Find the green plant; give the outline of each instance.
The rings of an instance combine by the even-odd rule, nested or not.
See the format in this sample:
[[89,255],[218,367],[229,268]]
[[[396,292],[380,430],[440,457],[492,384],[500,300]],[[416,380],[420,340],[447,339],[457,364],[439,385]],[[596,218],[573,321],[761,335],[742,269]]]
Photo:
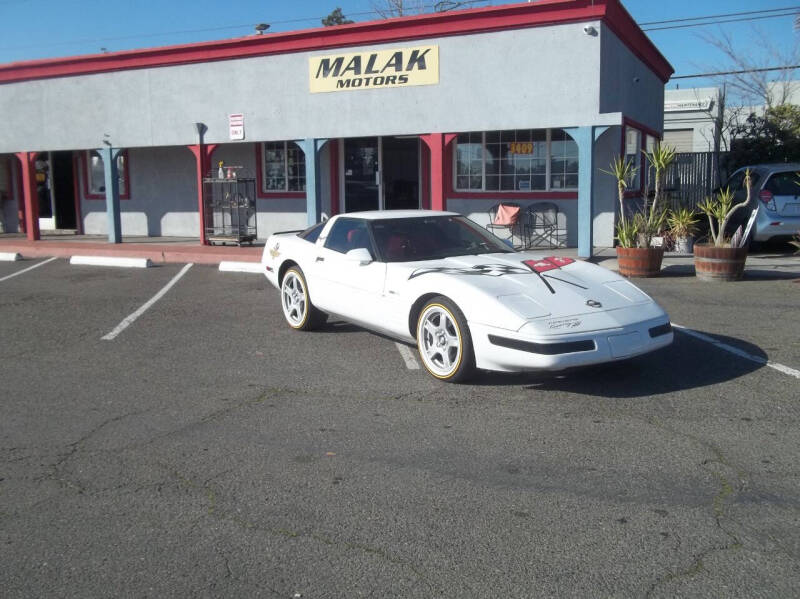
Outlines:
[[619,242],[619,246],[625,248],[631,248],[636,246],[639,230],[639,225],[636,219],[624,219],[622,217],[616,225],[616,238]]
[[632,162],[620,156],[616,156],[610,165],[610,170],[599,169],[604,173],[608,174],[615,178],[617,182],[618,196],[620,207],[620,219],[616,226],[617,234],[617,238],[621,247],[628,248],[635,246],[638,234],[638,229],[633,221],[627,218],[624,203],[624,196],[628,186],[628,181],[632,180],[635,175],[637,169]]
[[652,204],[649,200],[649,188],[645,193],[642,211],[643,219],[643,227],[641,232],[644,236],[644,247],[650,247],[653,236],[658,235],[662,230],[667,216],[666,211],[658,204],[662,194],[664,174],[674,161],[676,156],[675,149],[666,145],[656,144],[651,152],[643,151],[646,160],[654,172],[654,192]]
[[725,237],[725,230],[731,216],[740,208],[747,206],[750,202],[751,190],[751,175],[749,169],[745,172],[744,186],[747,193],[746,199],[738,204],[733,204],[735,195],[729,187],[720,189],[716,196],[707,197],[705,201],[697,205],[698,209],[707,215],[710,227],[710,234],[716,247],[730,246],[730,239]]
[[667,215],[666,219],[669,231],[675,238],[690,237],[695,233],[698,220],[697,213],[693,210],[685,207],[681,207],[676,210],[670,210]]

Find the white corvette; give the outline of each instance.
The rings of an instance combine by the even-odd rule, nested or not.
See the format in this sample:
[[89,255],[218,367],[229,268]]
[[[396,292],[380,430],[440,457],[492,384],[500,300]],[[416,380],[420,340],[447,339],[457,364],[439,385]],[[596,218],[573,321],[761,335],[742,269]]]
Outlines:
[[337,216],[304,231],[273,234],[267,241],[261,263],[268,280],[280,290],[283,313],[291,328],[306,331],[322,324],[329,314],[407,342],[416,342],[424,367],[437,379],[454,382],[465,380],[477,369],[500,371],[555,370],[628,358],[669,345],[674,338],[668,315],[651,298],[627,280],[606,269],[585,262],[533,252],[516,252],[471,220],[454,213],[417,210],[352,213]]

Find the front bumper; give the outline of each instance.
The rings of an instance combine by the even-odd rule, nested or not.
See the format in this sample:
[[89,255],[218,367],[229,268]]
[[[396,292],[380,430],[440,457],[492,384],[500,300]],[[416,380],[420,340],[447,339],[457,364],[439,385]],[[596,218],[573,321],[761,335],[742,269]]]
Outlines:
[[481,369],[500,371],[558,370],[625,359],[657,350],[672,343],[673,333],[667,317],[659,317],[608,329],[547,336],[533,336],[479,324],[469,323],[475,352],[476,366]]

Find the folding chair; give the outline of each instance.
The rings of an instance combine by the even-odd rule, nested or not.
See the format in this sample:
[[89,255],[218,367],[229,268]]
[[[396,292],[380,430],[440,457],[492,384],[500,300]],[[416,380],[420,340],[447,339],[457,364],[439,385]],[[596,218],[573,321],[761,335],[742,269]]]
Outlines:
[[[521,240],[521,245],[525,245],[525,228],[520,218],[521,210],[519,204],[507,202],[502,202],[491,207],[488,212],[489,216],[489,222],[485,228],[514,247],[519,247],[514,245],[514,236],[516,230]],[[501,233],[505,232],[506,236]]]
[[549,202],[539,202],[531,205],[527,208],[525,215],[525,224],[528,247],[541,247],[556,248],[563,247],[566,242],[566,231],[560,227],[559,219],[559,213],[557,205]]

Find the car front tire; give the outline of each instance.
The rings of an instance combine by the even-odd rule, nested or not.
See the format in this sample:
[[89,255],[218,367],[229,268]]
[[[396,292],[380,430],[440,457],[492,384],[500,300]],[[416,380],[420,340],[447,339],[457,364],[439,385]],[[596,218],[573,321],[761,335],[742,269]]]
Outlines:
[[448,382],[462,382],[468,380],[474,373],[474,355],[470,332],[465,318],[459,308],[450,300],[443,296],[437,296],[426,302],[419,315],[416,328],[418,349],[423,364],[428,372],[437,379]]
[[293,266],[286,271],[281,283],[281,305],[285,319],[291,328],[304,331],[313,330],[325,322],[327,315],[320,311],[312,304],[306,281],[303,273],[299,266]]

